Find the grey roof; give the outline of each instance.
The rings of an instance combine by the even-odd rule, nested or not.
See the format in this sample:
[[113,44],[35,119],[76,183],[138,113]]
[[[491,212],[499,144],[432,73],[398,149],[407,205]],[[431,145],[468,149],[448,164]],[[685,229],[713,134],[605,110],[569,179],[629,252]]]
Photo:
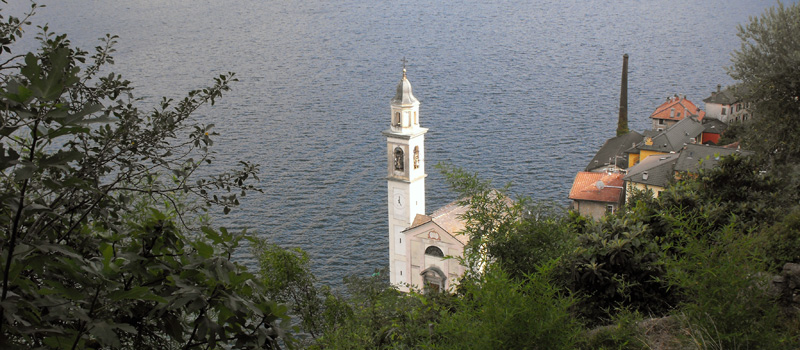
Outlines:
[[652,129],[647,129],[642,132],[642,135],[645,137],[654,137],[664,131],[660,131]]
[[687,144],[691,144],[693,139],[697,142],[704,129],[703,124],[693,117],[688,117],[681,120],[666,130],[651,138],[653,144],[647,145],[647,138],[636,147],[642,150],[648,150],[666,153],[677,152]]
[[673,168],[678,159],[679,154],[670,154],[666,155],[653,155],[646,158],[636,165],[628,169],[628,174],[623,178],[627,182],[633,182],[662,187],[666,187],[669,180],[673,178]]
[[391,104],[409,105],[420,102],[413,96],[411,85],[406,76],[405,68],[403,72],[403,77],[401,81],[398,85],[396,89],[396,94],[393,99],[392,97]]
[[584,171],[589,171],[608,165],[614,164],[614,157],[618,157],[616,163],[619,168],[627,168],[627,154],[624,152],[643,140],[643,135],[634,131],[630,132],[607,140],[587,166]]
[[730,105],[740,101],[742,97],[750,91],[746,88],[741,86],[731,86],[725,88],[727,89],[720,91],[712,92],[710,97],[703,100],[703,102],[708,103],[712,103],[726,105]]
[[705,118],[702,122],[704,129],[704,133],[722,134],[726,130],[728,126],[727,124],[717,119],[709,118]]
[[752,152],[726,148],[718,146],[692,144],[687,146],[680,154],[674,168],[675,172],[690,172],[694,173],[701,169],[710,169],[717,166],[721,158],[735,153],[746,155],[752,154]]

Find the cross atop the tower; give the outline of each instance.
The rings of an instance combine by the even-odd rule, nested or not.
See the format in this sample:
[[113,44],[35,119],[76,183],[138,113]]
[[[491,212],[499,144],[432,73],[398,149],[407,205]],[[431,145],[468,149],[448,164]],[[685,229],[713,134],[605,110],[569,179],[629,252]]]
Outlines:
[[406,65],[407,61],[405,57],[402,57],[404,58],[400,61],[403,63],[403,78],[406,78]]

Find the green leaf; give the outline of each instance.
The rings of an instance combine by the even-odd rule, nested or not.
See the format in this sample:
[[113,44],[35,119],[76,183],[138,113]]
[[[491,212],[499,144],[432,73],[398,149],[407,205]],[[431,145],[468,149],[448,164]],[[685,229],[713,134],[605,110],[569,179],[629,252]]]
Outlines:
[[89,329],[89,333],[96,337],[104,346],[102,347],[120,347],[121,345],[118,337],[114,331],[111,324],[103,320],[95,320]]
[[214,251],[213,247],[201,241],[197,241],[194,245],[195,249],[197,249],[198,253],[204,258],[209,258],[213,255]]
[[204,235],[213,242],[213,243],[218,244],[222,243],[223,239],[222,238],[217,231],[209,227],[205,226],[201,228],[202,232],[206,234]]
[[4,143],[0,143],[0,170],[7,168],[16,164],[19,158],[19,154],[12,148],[9,148],[6,152]]
[[41,166],[49,167],[53,166],[66,164],[72,161],[76,161],[81,159],[85,156],[83,153],[76,150],[72,150],[66,151],[61,150],[52,155],[41,160],[40,163]]
[[15,181],[23,181],[31,178],[38,169],[38,167],[33,164],[29,163],[24,166],[16,169],[14,172],[14,177]]
[[24,62],[25,60],[25,64],[20,70],[23,75],[31,82],[39,80],[41,72],[41,68],[39,67],[37,58],[34,54],[29,52],[25,57]]

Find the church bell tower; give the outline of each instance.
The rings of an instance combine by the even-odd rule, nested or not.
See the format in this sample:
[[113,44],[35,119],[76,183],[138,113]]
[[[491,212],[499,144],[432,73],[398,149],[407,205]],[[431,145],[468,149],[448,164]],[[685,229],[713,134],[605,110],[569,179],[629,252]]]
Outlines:
[[419,101],[413,96],[411,85],[406,76],[405,64],[402,78],[390,103],[390,128],[382,132],[387,140],[386,156],[387,162],[387,176],[390,272],[390,280],[393,285],[402,285],[411,282],[408,269],[410,253],[403,231],[411,226],[417,214],[425,214],[425,179],[426,175],[424,167],[424,135],[428,129],[419,126]]

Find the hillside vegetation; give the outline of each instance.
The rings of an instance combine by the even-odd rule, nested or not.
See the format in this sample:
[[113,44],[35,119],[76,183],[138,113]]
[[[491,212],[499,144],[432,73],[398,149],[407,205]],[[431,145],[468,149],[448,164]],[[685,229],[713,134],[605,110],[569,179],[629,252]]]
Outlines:
[[[452,292],[414,291],[402,294],[390,285],[384,271],[345,279],[345,294],[319,284],[309,269],[311,262],[303,250],[283,248],[251,236],[209,226],[205,213],[213,209],[227,214],[247,191],[256,191],[257,166],[243,161],[240,168],[204,178],[196,170],[213,160],[213,126],[194,122],[194,112],[227,92],[233,74],[218,76],[210,87],[189,92],[183,101],[164,100],[151,112],[138,111],[130,84],[118,75],[102,73],[113,61],[114,36],[106,36],[92,54],[73,47],[65,35],[54,34],[45,26],[38,30],[39,51],[20,55],[11,52],[38,6],[20,17],[0,15],[0,187],[0,250],[0,348],[117,349],[273,348],[362,349],[800,349],[798,302],[784,287],[800,284],[787,279],[786,268],[800,262],[800,140],[800,11],[800,5],[775,7],[740,29],[741,49],[734,52],[729,74],[747,87],[755,118],[733,129],[744,147],[757,152],[752,157],[725,157],[718,168],[673,182],[658,198],[641,192],[628,201],[624,209],[595,222],[553,205],[511,195],[509,186],[498,188],[474,174],[452,166],[439,167],[467,206],[465,233],[471,239],[461,262],[470,269]],[[260,264],[254,273],[230,258],[246,238]]]

